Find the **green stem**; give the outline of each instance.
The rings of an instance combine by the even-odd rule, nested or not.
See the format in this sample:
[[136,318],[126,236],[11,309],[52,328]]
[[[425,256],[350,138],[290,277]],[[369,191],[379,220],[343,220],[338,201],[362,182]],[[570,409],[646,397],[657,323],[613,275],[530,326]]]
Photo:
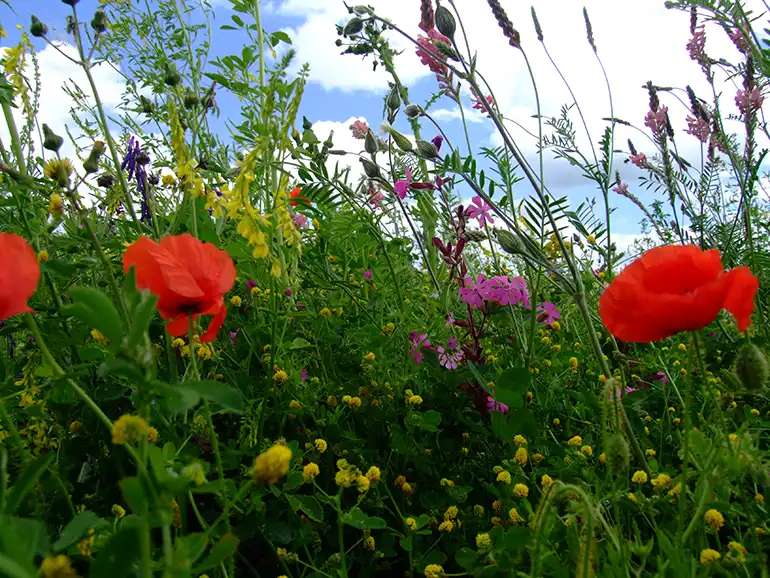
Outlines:
[[11,147],[16,158],[17,168],[20,172],[26,174],[26,166],[23,154],[23,151],[17,128],[14,120],[10,103],[3,99],[2,106],[4,115],[9,131],[11,138]]
[[338,535],[340,558],[340,576],[343,578],[347,578],[347,569],[344,542],[344,529],[342,505],[342,487],[336,496],[336,502],[338,517],[337,523],[338,527]]
[[254,0],[253,7],[253,13],[255,20],[255,25],[257,29],[259,53],[259,80],[260,86],[264,86],[265,82],[265,74],[264,37],[264,33],[261,22],[260,4],[260,0]]

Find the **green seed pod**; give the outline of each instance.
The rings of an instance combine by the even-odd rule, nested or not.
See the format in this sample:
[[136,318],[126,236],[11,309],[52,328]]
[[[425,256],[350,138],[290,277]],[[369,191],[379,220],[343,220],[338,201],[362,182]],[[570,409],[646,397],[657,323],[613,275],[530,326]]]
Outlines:
[[48,31],[48,27],[42,22],[34,15],[32,15],[31,18],[30,33],[35,37],[44,37]]
[[455,61],[459,61],[460,59],[456,51],[449,45],[441,41],[435,41],[434,44],[439,53],[448,58]]
[[343,30],[343,34],[346,36],[350,36],[358,33],[362,31],[364,23],[362,19],[358,18],[353,18],[346,24]]
[[418,105],[414,104],[410,104],[406,106],[406,107],[404,112],[409,119],[413,119],[418,117],[423,113],[422,109]]
[[454,39],[456,28],[455,18],[448,9],[440,5],[435,9],[435,25],[439,32],[451,40]]
[[107,18],[105,12],[99,8],[96,12],[91,22],[92,29],[98,34],[104,32],[107,27]]
[[377,139],[374,135],[371,130],[368,130],[364,141],[365,149],[368,154],[373,155],[379,150]]
[[412,152],[412,144],[410,140],[405,136],[395,130],[391,130],[390,134],[398,147],[405,152]]
[[146,97],[140,95],[140,100],[141,112],[147,115],[153,114],[154,107],[153,103]]
[[398,92],[398,88],[394,87],[388,97],[386,101],[387,107],[391,110],[397,110],[401,105],[401,100]]
[[417,142],[417,150],[419,154],[425,158],[430,159],[434,159],[438,157],[438,149],[432,142],[421,140],[417,141]]
[[99,171],[99,161],[105,149],[105,143],[102,141],[96,141],[93,146],[89,156],[83,164],[86,174],[91,174]]
[[617,477],[629,468],[630,461],[629,448],[628,444],[624,436],[619,432],[610,436],[607,441],[606,451],[607,464],[613,475]]
[[200,101],[198,97],[192,90],[188,88],[185,93],[184,100],[183,98],[183,103],[186,109],[191,109],[197,107]]
[[49,128],[47,124],[43,124],[43,133],[44,137],[43,146],[46,150],[49,150],[53,152],[58,152],[63,143],[63,138],[57,135]]
[[497,229],[495,231],[498,243],[504,251],[510,254],[524,254],[525,250],[522,241],[515,235],[507,230]]
[[363,164],[364,172],[368,178],[380,178],[381,176],[378,166],[374,163],[364,158],[360,158],[361,163]]
[[373,11],[368,7],[363,5],[353,6],[352,10],[356,15],[361,16],[368,15],[372,15]]
[[177,71],[173,65],[165,64],[165,73],[164,80],[165,84],[172,87],[178,85],[182,80],[180,75]]
[[750,391],[757,391],[763,388],[768,379],[768,364],[764,355],[757,346],[751,343],[746,343],[741,348],[738,353],[736,361],[736,373],[744,387]]

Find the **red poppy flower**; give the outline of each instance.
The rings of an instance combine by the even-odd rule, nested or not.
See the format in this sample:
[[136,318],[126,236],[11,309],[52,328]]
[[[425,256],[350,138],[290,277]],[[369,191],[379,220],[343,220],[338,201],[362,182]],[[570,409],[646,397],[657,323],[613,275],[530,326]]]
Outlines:
[[213,341],[226,316],[226,310],[223,295],[232,288],[237,273],[230,255],[211,244],[202,242],[188,234],[164,237],[158,244],[146,237],[141,237],[125,251],[123,258],[124,271],[128,272],[133,265],[135,271],[137,286],[158,296],[157,310],[164,319],[168,320],[167,329],[172,336],[184,335],[188,330],[188,316],[215,315],[205,333],[200,336],[200,342]]
[[292,190],[289,195],[291,199],[300,199],[297,201],[293,200],[289,202],[291,206],[296,206],[301,203],[304,205],[309,206],[313,204],[303,195],[301,195],[302,189],[298,187]]
[[618,339],[630,342],[646,342],[660,340],[682,331],[699,329],[711,323],[724,308],[736,317],[738,331],[744,331],[751,323],[750,317],[754,310],[754,297],[760,283],[746,267],[738,267],[725,273],[718,250],[701,251],[696,245],[658,247],[648,251],[622,271],[611,283],[600,299],[600,315],[607,329]]
[[27,301],[36,290],[40,276],[39,265],[34,251],[24,239],[16,234],[0,233],[0,261],[4,266],[0,268],[0,321],[23,312],[33,312],[28,306]]

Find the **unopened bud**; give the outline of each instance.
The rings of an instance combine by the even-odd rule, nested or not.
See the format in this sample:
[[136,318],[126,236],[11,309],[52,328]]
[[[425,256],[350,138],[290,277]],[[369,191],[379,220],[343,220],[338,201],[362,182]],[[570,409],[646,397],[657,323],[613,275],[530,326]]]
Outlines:
[[178,85],[182,81],[181,77],[173,65],[165,64],[165,71],[164,82],[169,86],[174,86]]
[[345,26],[342,33],[346,36],[350,36],[358,33],[362,31],[364,23],[362,19],[358,18],[352,18]]
[[191,109],[195,107],[199,104],[200,100],[196,94],[191,90],[187,88],[183,101],[183,103],[186,109]]
[[48,27],[42,22],[34,15],[32,15],[31,18],[30,33],[35,37],[42,37],[46,35],[48,31]]
[[386,101],[387,107],[391,110],[397,110],[401,105],[401,100],[398,91],[398,87],[394,87],[388,97]]
[[419,154],[425,158],[430,159],[434,159],[438,157],[438,149],[432,142],[421,140],[417,141],[417,142],[417,150]]
[[456,29],[456,25],[455,18],[448,9],[440,5],[435,9],[435,25],[439,32],[451,40],[453,40]]
[[70,6],[74,6],[80,1],[78,0],[62,0],[63,3]]
[[152,102],[146,97],[140,94],[140,100],[141,112],[147,115],[149,115],[153,112],[154,106]]
[[504,251],[510,254],[523,254],[525,251],[523,244],[519,238],[509,231],[502,229],[497,229],[495,232],[498,243]]
[[736,361],[736,372],[741,382],[746,389],[752,391],[760,390],[767,383],[768,377],[768,364],[764,355],[757,346],[752,343],[746,343],[741,348],[738,353]]
[[368,130],[364,142],[365,150],[368,154],[373,155],[379,150],[377,139],[374,135],[371,130]]
[[354,13],[359,16],[367,15],[371,15],[373,14],[372,10],[368,7],[363,5],[357,5],[359,6],[354,6],[352,9],[353,13]]
[[47,124],[43,124],[43,133],[44,137],[43,146],[44,148],[53,152],[58,152],[63,143],[63,138],[55,134],[50,128]]
[[448,58],[455,61],[459,61],[460,60],[459,56],[455,50],[448,44],[444,42],[440,41],[435,41],[434,44],[439,53]]
[[113,175],[104,173],[97,178],[97,185],[102,188],[109,189],[113,186],[115,182],[115,178]]
[[618,432],[609,437],[605,451],[607,458],[607,464],[614,476],[618,476],[628,469],[630,461],[629,448],[628,444],[625,438],[621,433]]
[[404,111],[406,115],[409,119],[413,119],[419,117],[422,113],[422,109],[418,105],[414,104],[410,104],[406,106]]
[[96,10],[96,12],[91,22],[92,29],[98,34],[104,32],[107,27],[107,18],[105,13],[102,9]]
[[410,152],[412,149],[412,144],[410,140],[405,136],[393,129],[390,132],[391,137],[392,137],[396,144],[402,151],[406,152]]
[[86,174],[91,174],[99,171],[99,161],[105,149],[105,143],[102,141],[96,141],[93,146],[89,156],[83,164]]
[[368,178],[380,178],[381,176],[378,166],[374,163],[364,158],[359,158],[363,165],[364,172]]

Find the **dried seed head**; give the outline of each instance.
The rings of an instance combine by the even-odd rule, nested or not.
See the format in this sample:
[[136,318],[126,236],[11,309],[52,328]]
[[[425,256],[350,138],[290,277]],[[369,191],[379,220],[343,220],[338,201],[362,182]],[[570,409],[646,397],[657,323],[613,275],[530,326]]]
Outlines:
[[542,28],[537,17],[534,6],[531,6],[531,13],[536,32],[538,40],[543,43],[544,38]]
[[595,43],[593,34],[592,27],[588,14],[587,10],[584,6],[583,12],[586,28],[587,38],[590,45],[596,54],[597,50]]
[[509,44],[515,48],[521,48],[520,35],[516,29],[514,28],[505,11],[498,0],[487,0],[489,5],[498,24],[502,30],[505,37],[509,39]]
[[432,0],[421,0],[420,8],[421,18],[419,26],[423,31],[428,32],[434,28],[434,13],[432,4]]

